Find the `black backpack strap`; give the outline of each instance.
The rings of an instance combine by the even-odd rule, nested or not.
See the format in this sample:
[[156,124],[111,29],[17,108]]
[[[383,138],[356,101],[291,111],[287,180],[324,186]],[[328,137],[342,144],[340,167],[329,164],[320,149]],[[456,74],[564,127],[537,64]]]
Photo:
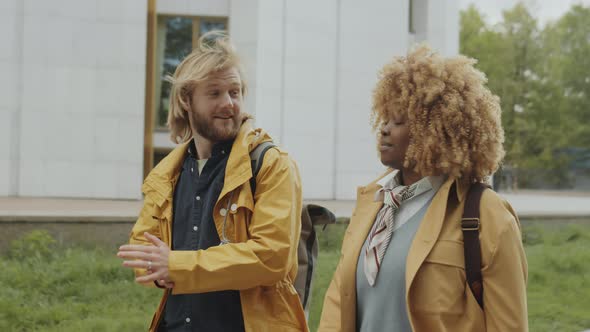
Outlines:
[[250,184],[253,197],[256,190],[256,178],[262,166],[264,156],[267,151],[271,148],[277,146],[271,141],[265,141],[267,142],[260,143],[255,149],[250,152],[250,156],[253,176],[250,180]]
[[461,223],[464,241],[465,270],[467,282],[475,298],[483,310],[483,286],[481,270],[481,249],[479,237],[480,221],[480,202],[483,191],[489,187],[483,183],[477,182],[472,184],[468,191]]

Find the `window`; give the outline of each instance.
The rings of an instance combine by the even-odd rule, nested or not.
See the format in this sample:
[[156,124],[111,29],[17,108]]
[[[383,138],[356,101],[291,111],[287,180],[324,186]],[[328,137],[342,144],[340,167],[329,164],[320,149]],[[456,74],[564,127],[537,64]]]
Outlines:
[[219,17],[197,17],[175,16],[163,16],[158,16],[157,28],[156,63],[155,102],[155,127],[156,131],[166,131],[165,127],[168,115],[170,91],[171,85],[163,79],[167,75],[172,75],[184,57],[188,55],[192,50],[200,36],[209,31],[214,30],[227,30],[227,18]]

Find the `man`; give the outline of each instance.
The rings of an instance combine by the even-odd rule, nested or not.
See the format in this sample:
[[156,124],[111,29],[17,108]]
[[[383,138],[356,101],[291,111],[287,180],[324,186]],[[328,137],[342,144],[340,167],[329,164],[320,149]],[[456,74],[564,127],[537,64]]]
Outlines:
[[271,139],[264,130],[251,128],[249,118],[241,109],[246,88],[238,58],[227,37],[217,34],[204,34],[193,52],[184,59],[170,79],[172,87],[168,121],[172,139],[180,145],[155,167],[143,183],[145,201],[138,220],[132,230],[130,244],[121,246],[118,256],[124,259],[123,265],[135,269],[137,282],[167,289],[150,326],[151,331],[307,331],[304,312],[293,284],[297,269],[297,244],[299,237],[302,198],[298,170],[287,153],[275,147],[266,153],[257,178],[254,198],[249,182],[253,174],[249,153],[258,145]]

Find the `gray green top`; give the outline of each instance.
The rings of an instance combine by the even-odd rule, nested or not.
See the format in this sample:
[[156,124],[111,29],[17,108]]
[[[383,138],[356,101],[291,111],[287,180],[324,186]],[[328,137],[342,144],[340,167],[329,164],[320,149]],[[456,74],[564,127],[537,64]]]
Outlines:
[[[444,181],[444,177],[427,177],[433,189],[426,192],[402,205],[395,218],[409,218],[404,224],[393,233],[388,247],[385,254],[374,287],[370,286],[364,273],[365,253],[367,245],[366,239],[361,250],[357,264],[356,279],[357,305],[357,331],[365,332],[384,331],[394,331],[398,332],[411,331],[408,315],[406,310],[405,285],[406,258],[414,236],[434,196]],[[378,182],[384,187],[390,187],[392,181],[396,181],[396,173]]]

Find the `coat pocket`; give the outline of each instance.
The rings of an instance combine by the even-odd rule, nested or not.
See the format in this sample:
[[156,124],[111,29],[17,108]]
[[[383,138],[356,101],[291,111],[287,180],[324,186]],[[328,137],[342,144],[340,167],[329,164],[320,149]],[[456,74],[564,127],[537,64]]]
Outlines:
[[466,299],[465,292],[466,283],[465,279],[464,262],[463,243],[454,241],[447,241],[443,240],[437,242],[423,263],[415,277],[411,289],[411,310],[419,312],[440,314],[444,313],[449,314],[463,314]]
[[264,317],[266,320],[288,327],[300,329],[300,320],[297,314],[303,309],[300,309],[301,305],[299,297],[294,287],[290,284],[284,281],[282,281],[275,285],[271,286],[261,286],[260,289],[259,298],[257,302],[257,310],[261,311],[258,317]]

